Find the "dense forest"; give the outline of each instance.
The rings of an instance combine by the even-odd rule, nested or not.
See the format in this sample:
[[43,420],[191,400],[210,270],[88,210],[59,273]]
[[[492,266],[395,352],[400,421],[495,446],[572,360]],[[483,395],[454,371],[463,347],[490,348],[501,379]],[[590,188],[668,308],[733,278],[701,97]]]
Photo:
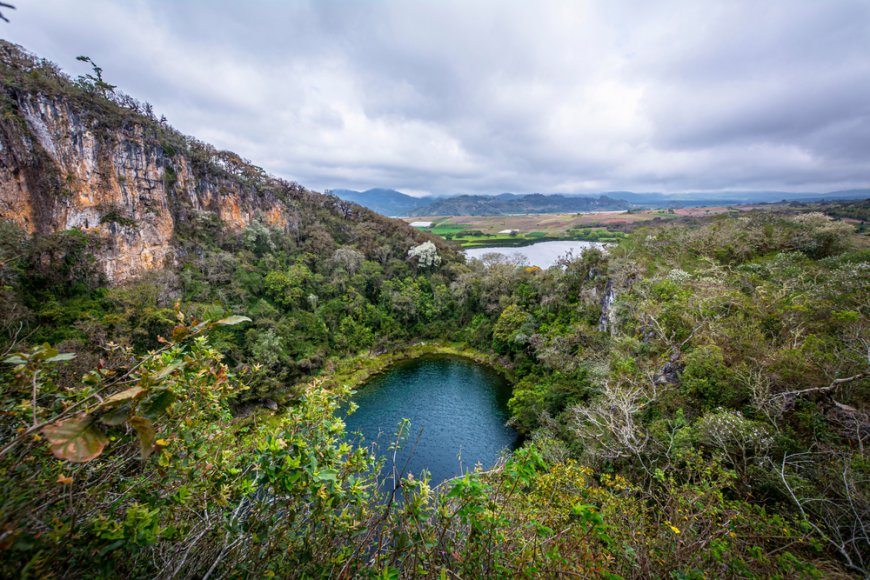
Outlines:
[[[870,383],[870,245],[863,226],[869,202],[800,207],[677,220],[638,228],[603,252],[592,249],[545,270],[493,257],[467,262],[454,247],[393,221],[259,173],[240,177],[261,194],[292,205],[303,218],[291,232],[257,218],[238,229],[202,212],[173,232],[174,263],[112,285],[101,270],[100,237],[84,228],[27,232],[13,221],[0,222],[0,355],[0,479],[0,573],[6,577],[423,576],[427,577],[558,576],[646,577],[863,576],[870,570],[870,458],[868,454]],[[348,441],[339,411],[358,382],[345,378],[423,342],[477,353],[505,372],[514,384],[510,420],[525,436],[524,446],[496,467],[435,486],[424,474],[403,473],[387,488],[379,483],[393,466]],[[46,91],[112,123],[153,129],[152,138],[202,159],[203,171],[225,172],[203,145],[176,133],[94,82],[68,83],[56,72],[22,74],[4,68],[4,124],[15,124],[22,93]]]

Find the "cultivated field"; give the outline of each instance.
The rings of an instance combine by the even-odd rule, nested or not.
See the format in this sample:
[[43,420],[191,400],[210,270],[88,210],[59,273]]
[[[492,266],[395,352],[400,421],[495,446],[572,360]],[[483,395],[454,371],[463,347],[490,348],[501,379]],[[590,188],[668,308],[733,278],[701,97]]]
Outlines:
[[669,209],[597,212],[592,213],[536,214],[488,216],[432,216],[403,218],[406,222],[429,221],[433,224],[423,230],[458,242],[466,247],[500,245],[523,245],[537,241],[559,239],[571,239],[601,241],[612,241],[625,235],[625,231],[645,222],[714,215],[734,211],[748,211],[772,206],[740,205]]

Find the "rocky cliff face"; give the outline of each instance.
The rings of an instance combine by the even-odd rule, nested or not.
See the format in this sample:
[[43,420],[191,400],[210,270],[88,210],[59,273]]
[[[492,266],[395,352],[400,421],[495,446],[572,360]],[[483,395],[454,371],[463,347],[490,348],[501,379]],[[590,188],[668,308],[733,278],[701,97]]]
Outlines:
[[172,251],[170,242],[175,227],[166,180],[166,163],[154,146],[146,141],[141,127],[132,126],[107,138],[96,134],[93,127],[65,99],[37,94],[21,94],[16,100],[21,121],[14,127],[5,127],[0,136],[0,217],[15,221],[30,233],[76,228],[95,234],[103,240],[101,261],[110,280],[123,281],[144,271],[161,267],[171,259]]
[[174,263],[178,231],[198,220],[218,218],[230,230],[240,230],[257,221],[274,226],[293,236],[308,208],[323,208],[342,219],[382,219],[361,208],[330,196],[324,196],[270,176],[234,154],[216,151],[210,146],[185,137],[144,111],[151,110],[128,97],[101,94],[94,88],[72,82],[53,65],[24,53],[20,48],[0,40],[0,219],[13,220],[31,234],[47,234],[76,227],[102,240],[97,258],[110,282],[119,283]]

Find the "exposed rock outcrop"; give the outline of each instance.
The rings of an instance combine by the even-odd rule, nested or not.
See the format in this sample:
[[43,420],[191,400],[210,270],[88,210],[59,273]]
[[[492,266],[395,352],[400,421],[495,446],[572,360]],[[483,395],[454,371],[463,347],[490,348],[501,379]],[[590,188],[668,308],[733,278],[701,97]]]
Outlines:
[[[306,215],[324,209],[340,220],[387,221],[368,210],[331,196],[324,196],[274,177],[232,153],[222,151],[183,135],[152,116],[150,108],[124,95],[106,94],[68,78],[53,65],[28,54],[19,47],[0,40],[0,219],[13,220],[31,234],[48,234],[76,227],[102,240],[97,259],[111,283],[122,283],[143,273],[174,264],[179,234],[198,222],[217,219],[231,230],[240,230],[257,221],[274,226],[289,235],[295,235]],[[418,243],[427,238],[409,229],[407,235]],[[390,228],[405,228],[403,224],[391,221]]]
[[597,328],[602,332],[612,332],[613,325],[615,320],[615,314],[613,310],[613,306],[615,301],[616,295],[612,280],[608,280],[601,301],[601,315],[600,315]]

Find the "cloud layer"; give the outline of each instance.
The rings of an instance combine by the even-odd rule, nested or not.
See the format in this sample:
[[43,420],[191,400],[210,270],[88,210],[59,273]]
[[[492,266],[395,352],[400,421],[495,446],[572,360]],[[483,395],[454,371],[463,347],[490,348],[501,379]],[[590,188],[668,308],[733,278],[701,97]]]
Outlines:
[[149,102],[182,131],[245,156],[272,172],[316,189],[386,187],[421,193],[573,192],[618,190],[659,191],[762,189],[817,191],[870,186],[870,2],[859,0],[588,1],[566,0],[426,0],[247,2],[205,1],[18,0],[11,24],[0,24],[4,37],[56,62],[73,75],[86,72],[75,56],[86,53],[102,66],[107,79],[135,97]]

